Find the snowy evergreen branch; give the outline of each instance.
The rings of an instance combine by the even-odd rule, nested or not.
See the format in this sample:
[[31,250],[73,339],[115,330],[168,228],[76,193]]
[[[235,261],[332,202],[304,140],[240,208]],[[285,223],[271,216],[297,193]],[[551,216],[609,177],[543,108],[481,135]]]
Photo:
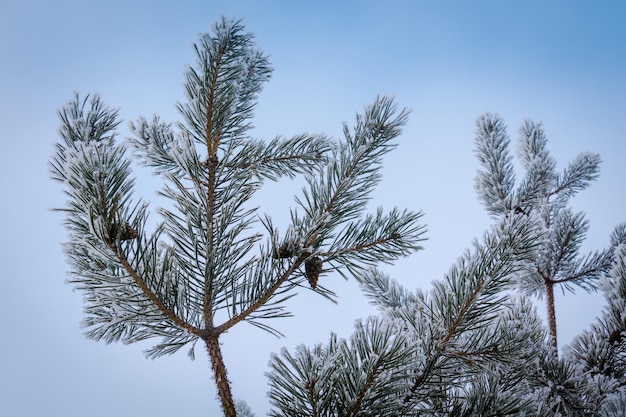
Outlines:
[[152,122],[148,122],[145,118],[141,117],[136,123],[130,122],[130,129],[134,136],[128,139],[128,143],[133,151],[133,156],[145,166],[153,168],[158,175],[167,172],[171,172],[177,176],[181,176],[181,171],[174,157],[175,153],[180,152],[181,148],[180,141],[180,137],[177,138],[170,124],[161,122],[159,116],[154,116]]
[[511,159],[508,151],[509,139],[504,122],[497,115],[485,114],[477,120],[476,140],[476,155],[481,164],[485,167],[485,171],[478,171],[475,187],[479,192],[479,196],[486,206],[490,214],[497,216],[511,211],[513,202],[511,198],[511,194],[515,180]]
[[[557,330],[554,303],[554,288],[558,286],[573,292],[576,287],[595,292],[601,282],[619,282],[618,274],[612,272],[612,279],[607,280],[607,276],[626,234],[624,225],[617,227],[607,248],[581,255],[580,250],[589,227],[583,213],[575,213],[567,207],[570,198],[585,188],[598,177],[600,158],[596,153],[581,153],[559,174],[556,169],[556,163],[546,149],[547,141],[542,124],[526,121],[520,130],[518,156],[527,174],[516,190],[509,186],[507,197],[497,193],[483,178],[494,178],[509,161],[505,150],[496,155],[497,162],[485,163],[501,143],[479,134],[476,140],[479,159],[486,171],[480,172],[477,181],[479,195],[490,213],[506,217],[511,212],[520,213],[537,219],[537,235],[542,236],[540,245],[531,259],[524,262],[523,267],[516,275],[521,290],[528,294],[546,296],[551,349],[537,355],[539,367],[532,367],[526,378],[534,392],[539,415],[602,415],[605,400],[621,395],[618,382],[611,373],[621,368],[615,363],[614,348],[607,342],[619,340],[620,326],[615,324],[607,325],[606,315],[588,332],[581,334],[565,352],[565,358],[557,358]],[[511,201],[512,204],[499,212],[494,211],[494,206],[503,201]],[[478,126],[484,125],[484,117],[477,122]]]
[[[380,308],[380,315],[357,321],[353,335],[343,340],[333,334],[327,343],[272,355],[268,375],[271,416],[596,416],[623,416],[626,379],[626,223],[616,227],[606,248],[580,254],[589,226],[585,216],[568,208],[569,200],[598,177],[600,158],[594,153],[582,153],[560,172],[548,150],[542,123],[523,122],[517,152],[524,174],[517,183],[506,125],[496,114],[484,114],[476,123],[476,155],[481,166],[474,185],[494,224],[428,291],[407,289],[376,269],[378,263],[390,263],[419,249],[426,230],[419,222],[423,213],[395,208],[366,213],[374,189],[380,182],[383,157],[394,148],[409,115],[389,97],[378,97],[357,116],[353,127],[344,124],[341,140],[309,133],[265,140],[248,137],[257,96],[271,75],[272,66],[240,22],[223,18],[195,44],[196,64],[188,69],[185,82],[186,101],[177,105],[183,120],[172,124],[139,117],[125,146],[117,141],[118,111],[105,106],[97,95],[76,96],[60,110],[60,137],[49,165],[52,179],[63,185],[68,204],[60,210],[69,235],[65,247],[73,286],[83,294],[86,336],[97,341],[130,343],[155,338],[159,339],[145,354],[152,359],[187,347],[192,359],[199,339],[206,347],[225,417],[254,415],[245,402],[233,399],[220,336],[242,321],[280,337],[274,319],[290,316],[286,303],[304,286],[333,301],[332,281],[324,278],[333,273],[357,279],[371,302]],[[608,304],[598,320],[558,356],[554,289],[604,291]],[[306,180],[285,229],[281,231],[253,199],[265,182],[300,176]],[[156,211],[161,221],[148,231],[149,206],[135,198],[131,166],[133,160],[153,169],[164,183],[158,193],[171,204]],[[548,327],[543,325],[527,295],[546,296]]]
[[223,18],[214,25],[213,32],[201,36],[198,43],[194,46],[197,57],[197,66],[189,68],[185,85],[187,96],[187,103],[178,103],[178,108],[185,121],[180,127],[188,132],[198,143],[208,147],[210,154],[214,154],[223,137],[237,137],[244,134],[251,126],[250,122],[257,96],[265,82],[269,80],[272,70],[267,57],[255,47],[252,34],[245,32],[241,21],[233,21]]
[[327,346],[318,345],[312,349],[300,346],[296,349],[295,356],[284,350],[279,355],[273,355],[270,364],[273,372],[268,374],[270,390],[269,396],[273,407],[269,415],[274,416],[329,416],[333,415],[352,416],[363,415],[364,411],[369,415],[392,415],[397,408],[397,399],[402,395],[403,387],[402,382],[411,371],[410,360],[414,353],[414,348],[406,342],[398,331],[399,324],[378,318],[370,318],[364,322],[357,322],[354,333],[348,341],[339,339],[333,334]]
[[[370,194],[379,181],[383,155],[393,149],[408,116],[388,97],[378,97],[357,119],[352,133],[344,123],[345,140],[334,142],[322,135],[304,134],[265,141],[246,137],[259,91],[272,74],[269,62],[240,23],[222,18],[211,33],[202,35],[195,47],[197,63],[187,71],[185,86],[187,101],[177,104],[183,120],[175,124],[162,122],[158,116],[131,123],[132,137],[126,141],[136,161],[154,170],[164,182],[159,194],[171,203],[157,211],[161,219],[153,231],[147,231],[148,205],[133,201],[134,184],[126,148],[115,140],[115,129],[119,123],[117,111],[106,108],[97,96],[81,99],[78,95],[60,111],[62,140],[50,162],[51,177],[65,185],[68,199],[65,224],[71,236],[65,247],[72,272],[72,283],[84,294],[87,336],[96,340],[134,342],[156,337],[161,340],[145,353],[153,358],[190,346],[188,355],[193,358],[196,341],[202,340],[207,349],[224,415],[252,414],[243,402],[234,402],[219,337],[242,320],[275,335],[281,335],[270,320],[290,316],[285,304],[305,282],[321,296],[332,299],[335,293],[318,282],[320,276],[336,270],[345,276],[381,262],[389,262],[416,251],[425,229],[417,224],[422,214],[394,209],[386,215],[380,208],[374,216],[364,213]],[[305,213],[292,209],[292,222],[282,234],[273,224],[269,215],[260,213],[253,199],[264,181],[305,176],[307,187],[296,202]],[[394,363],[375,362],[363,384],[355,385],[354,410],[378,400],[370,398],[370,388],[377,385],[378,374]],[[367,323],[362,342],[378,353],[387,339],[364,339],[382,325]]]
[[[423,216],[421,212],[415,213],[405,210],[401,211],[395,208],[388,214],[384,214],[382,208],[378,208],[375,215],[369,214],[357,222],[351,222],[345,226],[341,232],[330,245],[328,252],[319,253],[332,263],[336,263],[351,269],[359,268],[366,265],[373,265],[381,261],[390,262],[401,257],[406,256],[412,251],[423,249],[419,246],[412,246],[412,242],[423,240],[425,228],[417,224],[417,220]],[[381,253],[384,253],[385,257],[381,259]]]
[[[366,109],[363,116],[358,115],[354,132],[360,132],[360,142],[350,137],[347,145],[340,145],[340,151],[331,156],[326,166],[327,172],[320,177],[307,176],[310,190],[303,190],[308,206],[303,217],[299,217],[296,211],[292,211],[292,221],[285,244],[290,245],[289,250],[281,254],[277,234],[269,218],[264,219],[265,227],[273,236],[272,250],[261,252],[261,264],[270,257],[275,259],[274,264],[283,268],[277,276],[276,271],[264,271],[259,274],[277,277],[260,291],[247,297],[250,305],[216,328],[223,332],[240,321],[254,317],[257,324],[260,317],[256,310],[274,298],[278,290],[286,283],[292,288],[300,283],[290,279],[298,269],[305,265],[305,273],[299,275],[301,280],[306,278],[314,290],[329,297],[333,295],[325,287],[317,285],[318,276],[327,270],[322,266],[325,261],[332,265],[335,260],[346,263],[351,257],[349,270],[353,271],[357,261],[369,263],[386,262],[408,254],[419,248],[414,243],[422,238],[423,228],[416,223],[421,215],[395,210],[386,219],[379,210],[376,217],[368,216],[344,229],[361,238],[348,244],[344,233],[344,246],[339,243],[330,243],[330,251],[324,250],[324,238],[334,236],[333,231],[362,211],[368,194],[377,181],[382,156],[394,147],[386,142],[399,135],[398,127],[405,123],[406,117],[404,111],[396,116],[394,103],[386,98],[378,98],[374,104]],[[278,313],[287,314],[272,306],[271,317]],[[377,126],[373,132],[363,126]],[[302,201],[297,199],[298,204],[303,205]],[[354,200],[362,201],[355,205]]]
[[[66,194],[70,197],[66,211],[70,238],[64,247],[73,266],[71,283],[84,292],[86,317],[83,324],[88,330],[87,337],[97,340],[132,342],[159,335],[167,339],[194,339],[190,334],[171,335],[167,331],[175,322],[184,329],[184,322],[175,312],[176,305],[157,295],[164,292],[165,279],[151,276],[151,268],[140,276],[136,269],[144,270],[141,261],[132,266],[126,257],[130,255],[137,260],[158,259],[156,244],[160,230],[149,238],[143,233],[147,216],[146,205],[131,202],[133,181],[130,177],[130,161],[126,158],[124,149],[115,144],[112,130],[118,124],[116,111],[105,108],[98,96],[82,99],[76,96],[61,112],[62,125],[60,132],[65,141],[66,146],[59,146],[51,164],[52,177],[67,184]],[[129,286],[132,281],[138,286]]]
[[328,159],[327,154],[331,149],[331,141],[324,136],[302,134],[287,139],[278,137],[268,142],[258,140],[246,143],[228,163],[229,168],[244,168],[259,178],[265,179],[276,180],[280,177],[285,175],[292,178],[297,174],[315,174]]
[[576,157],[561,174],[556,171],[556,163],[547,150],[547,140],[542,124],[526,120],[521,128],[518,149],[518,157],[527,174],[515,188],[515,176],[508,151],[509,141],[504,124],[499,117],[488,114],[477,120],[476,155],[484,170],[477,172],[476,189],[488,212],[496,217],[509,216],[514,212],[537,218],[537,234],[543,236],[541,246],[518,274],[518,283],[521,290],[528,294],[546,298],[550,336],[553,346],[557,347],[557,326],[554,302],[554,291],[556,287],[573,292],[577,288],[595,292],[599,281],[610,268],[614,245],[585,255],[580,255],[580,249],[588,230],[588,224],[583,213],[575,213],[567,207],[570,198],[585,188],[598,177],[600,158],[597,154],[583,153]]
[[[626,236],[626,224],[616,227],[608,248],[581,256],[579,252],[588,228],[584,215],[567,209],[568,200],[596,177],[599,158],[592,154],[583,154],[558,175],[555,162],[546,149],[547,140],[541,125],[528,121],[522,126],[519,153],[526,175],[517,187],[508,148],[509,142],[504,124],[497,116],[487,115],[478,120],[477,154],[485,170],[478,174],[477,190],[488,211],[497,218],[495,225],[473,249],[464,253],[443,280],[434,282],[432,291],[409,291],[374,268],[362,270],[360,281],[367,297],[382,310],[377,320],[393,329],[395,340],[405,342],[388,360],[400,363],[390,373],[388,384],[379,384],[375,373],[359,372],[361,364],[376,363],[380,355],[354,342],[361,339],[359,327],[350,338],[351,351],[345,354],[337,347],[350,345],[333,335],[328,343],[310,349],[300,345],[293,353],[285,350],[272,358],[269,375],[272,415],[280,415],[493,416],[622,416],[623,406],[619,401],[626,397],[624,354],[626,294],[623,283]],[[579,337],[561,359],[556,354],[555,327],[549,326],[550,337],[528,298],[510,295],[515,283],[532,294],[553,294],[553,287],[595,289],[601,283],[611,304],[597,325]],[[375,240],[385,234],[366,227],[356,232],[350,224],[332,239],[348,253],[360,241],[384,242]],[[359,403],[366,396],[384,399],[385,408]],[[359,253],[359,267],[367,266],[370,259],[367,252]],[[337,250],[317,254],[340,259],[344,252]],[[385,217],[379,209],[375,223],[380,225]],[[312,204],[302,204],[313,213],[320,209]],[[612,264],[611,279],[606,275]],[[386,331],[372,326],[383,335]],[[343,264],[350,271],[350,262]]]
[[[508,301],[502,291],[509,287],[512,274],[521,267],[520,261],[532,254],[535,236],[531,222],[524,215],[508,219],[486,236],[481,244],[476,243],[473,253],[466,253],[443,281],[437,282],[431,294],[407,291],[376,270],[371,270],[361,278],[365,294],[383,311],[380,323],[389,323],[384,327],[375,326],[370,329],[381,334],[369,338],[387,340],[389,330],[395,337],[385,342],[385,346],[395,346],[383,360],[397,365],[385,372],[384,384],[376,373],[367,372],[382,356],[378,349],[367,349],[357,342],[363,339],[360,324],[350,339],[351,350],[345,353],[336,346],[345,346],[334,335],[327,346],[320,345],[311,350],[300,346],[293,355],[285,350],[271,361],[270,396],[274,408],[271,415],[437,415],[464,409],[464,415],[471,415],[471,411],[487,407],[486,400],[474,394],[472,405],[461,405],[468,394],[496,387],[476,382],[479,375],[484,375],[492,384],[499,379],[498,398],[510,398],[507,402],[499,403],[501,411],[520,412],[530,410],[531,401],[521,396],[515,386],[521,379],[523,365],[543,343],[544,337],[540,322],[528,304],[521,300]],[[361,403],[360,398],[379,398],[382,405]],[[331,375],[325,375],[333,365],[336,371]],[[494,363],[502,364],[493,370]]]
[[[450,271],[443,280],[435,283],[430,297],[425,297],[409,319],[415,333],[425,342],[422,349],[427,355],[421,374],[412,383],[409,393],[404,399],[406,412],[410,408],[432,408],[435,404],[423,405],[423,401],[430,402],[432,390],[441,386],[441,380],[446,381],[451,391],[470,375],[484,372],[484,366],[503,353],[499,350],[508,344],[508,340],[499,340],[502,335],[497,329],[497,323],[507,303],[502,291],[509,286],[512,275],[520,266],[520,261],[532,253],[535,236],[532,232],[532,223],[522,216],[518,216],[511,220],[507,220],[484,238],[483,244],[475,244],[474,254],[466,253]],[[386,309],[384,313],[407,318],[405,310]],[[450,393],[445,396],[450,398]]]
[[614,395],[623,395],[626,390],[626,321],[624,313],[626,309],[626,250],[621,245],[616,252],[613,264],[609,277],[603,281],[603,290],[608,303],[601,315],[589,330],[583,332],[565,349],[563,358],[578,365],[580,384],[584,384],[588,391],[585,406],[597,413],[609,407],[613,407],[613,403],[604,401]]
[[406,123],[408,115],[406,109],[397,113],[397,106],[389,97],[378,97],[373,104],[367,107],[362,115],[357,115],[353,134],[344,123],[345,142],[339,144],[333,154],[324,174],[320,176],[307,176],[308,189],[303,189],[303,198],[297,198],[297,203],[304,211],[306,217],[302,220],[303,224],[294,225],[309,232],[304,237],[305,246],[311,246],[314,251],[334,235],[329,233],[339,225],[358,218],[370,198],[371,193],[380,180],[380,170],[383,156],[397,146],[389,142],[399,136],[402,126]]
[[599,174],[599,167],[601,160],[598,154],[586,152],[578,155],[556,179],[556,183],[554,189],[550,194],[557,195],[565,204],[567,200],[578,192],[587,188],[590,182],[598,178]]

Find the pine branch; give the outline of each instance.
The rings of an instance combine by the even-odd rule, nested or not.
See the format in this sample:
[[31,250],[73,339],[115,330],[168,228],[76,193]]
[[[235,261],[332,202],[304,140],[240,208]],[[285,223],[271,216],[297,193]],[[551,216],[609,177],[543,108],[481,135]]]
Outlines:
[[303,265],[309,254],[304,253],[299,256],[271,287],[270,287],[246,309],[220,325],[215,327],[215,331],[219,333],[223,333],[225,332],[236,324],[244,320],[268,302],[270,299],[296,270]]
[[132,266],[116,245],[110,243],[108,245],[115,255],[120,263],[132,278],[136,285],[140,288],[143,293],[159,310],[166,317],[170,320],[177,326],[188,331],[193,334],[199,336],[203,336],[203,331],[189,324],[179,317],[165,305],[147,285],[146,283]]
[[561,278],[552,279],[551,281],[555,284],[574,282],[584,285],[593,284],[588,280],[593,279],[599,280],[610,267],[610,262],[602,262],[607,256],[599,256],[599,262],[592,262],[592,266],[583,265],[585,266],[582,268],[577,268],[577,272],[574,273]]
[[381,157],[394,148],[389,142],[400,134],[401,128],[407,121],[408,113],[405,109],[397,114],[397,107],[389,97],[378,97],[371,106],[366,107],[363,115],[358,115],[353,137],[344,124],[345,143],[340,145],[327,167],[324,175],[318,178],[310,176],[307,180],[310,189],[304,191],[303,199],[297,198],[296,202],[305,210],[307,224],[295,226],[306,230],[309,234],[303,237],[305,247],[311,246],[314,252],[324,244],[326,239],[331,238],[333,230],[343,223],[351,221],[360,215],[374,187],[380,180]]
[[[519,130],[520,135],[518,143],[518,156],[524,168],[530,172],[533,168],[540,168],[543,172],[543,176],[552,177],[556,166],[556,161],[550,155],[547,149],[547,144],[548,140],[545,134],[542,122],[536,123],[532,120],[526,119]],[[539,166],[536,162],[540,162]]]
[[300,345],[293,356],[283,349],[280,356],[274,355],[270,363],[273,372],[268,375],[270,382],[270,398],[276,407],[269,414],[274,416],[337,415],[353,416],[366,414],[371,415],[394,415],[396,404],[395,400],[404,390],[403,380],[410,371],[410,360],[415,353],[414,347],[406,342],[398,328],[398,323],[379,318],[370,318],[363,322],[357,322],[354,333],[348,341],[339,339],[333,334],[326,346],[318,345],[312,350]]
[[189,69],[185,86],[188,98],[188,103],[178,105],[179,110],[186,120],[186,127],[181,124],[181,130],[187,130],[197,142],[206,146],[208,155],[215,155],[223,137],[239,137],[250,127],[250,120],[256,99],[264,83],[270,78],[272,69],[266,56],[255,48],[252,34],[243,32],[243,26],[240,21],[230,21],[223,18],[215,26],[213,34],[203,35],[194,47],[197,57],[197,67]]
[[611,380],[617,386],[626,386],[626,322],[623,317],[626,309],[626,251],[622,245],[616,252],[608,278],[603,283],[603,290],[608,303],[595,323],[590,328],[576,337],[565,351],[565,357],[576,363],[580,363],[586,372],[590,373],[591,377],[602,376]]
[[580,259],[578,252],[587,232],[588,225],[582,213],[574,214],[567,206],[569,199],[596,179],[599,171],[600,157],[592,153],[581,153],[559,175],[556,171],[556,163],[547,150],[547,141],[542,124],[526,120],[521,128],[518,151],[519,158],[526,171],[526,176],[516,189],[507,151],[508,139],[504,130],[497,135],[489,135],[489,121],[491,117],[487,115],[478,120],[479,130],[476,141],[478,158],[486,171],[478,173],[476,188],[488,211],[498,216],[508,216],[511,212],[536,218],[541,222],[537,227],[538,233],[544,235],[542,247],[524,269],[518,273],[520,288],[528,294],[546,295],[551,344],[556,347],[556,334],[557,328],[554,303],[554,292],[556,284],[572,292],[576,286],[589,291],[596,290],[599,279],[609,268],[611,250],[603,250]]
[[487,210],[494,216],[499,216],[510,212],[512,208],[511,194],[515,181],[515,177],[510,156],[508,152],[509,139],[504,122],[497,115],[485,114],[478,119],[476,123],[477,127],[475,140],[476,146],[476,156],[486,171],[479,171],[476,178],[475,187]]
[[560,176],[557,177],[555,187],[551,192],[549,196],[556,196],[565,201],[578,192],[587,188],[590,182],[598,178],[599,174],[599,166],[601,162],[601,158],[598,154],[586,152],[579,155],[573,160]]
[[[170,207],[157,209],[163,220],[151,234],[146,231],[147,205],[132,200],[133,182],[124,147],[114,142],[118,111],[105,108],[97,97],[80,101],[79,96],[61,111],[63,144],[58,144],[50,167],[52,178],[67,185],[68,206],[63,209],[71,239],[65,246],[72,264],[73,282],[84,294],[89,338],[133,342],[159,336],[163,339],[146,353],[150,358],[171,353],[191,342],[190,357],[199,338],[205,341],[224,414],[230,417],[246,408],[235,405],[219,341],[220,335],[243,320],[271,333],[281,334],[263,320],[287,316],[284,302],[296,294],[293,290],[308,281],[314,291],[332,300],[333,292],[318,283],[319,275],[342,267],[354,274],[365,266],[394,260],[417,249],[424,229],[416,224],[422,213],[395,210],[386,215],[362,216],[374,186],[379,182],[383,156],[397,145],[391,144],[406,123],[408,111],[398,111],[392,99],[379,97],[358,116],[352,133],[344,124],[345,141],[335,144],[324,136],[305,134],[286,139],[279,136],[267,143],[246,137],[258,93],[271,74],[268,58],[255,48],[252,34],[244,32],[239,21],[220,20],[211,34],[202,35],[194,47],[198,62],[186,72],[186,102],[177,104],[183,120],[174,128],[156,117],[149,122],[141,117],[131,128],[135,137],[128,142],[138,160],[157,171],[165,183],[159,194],[172,202]],[[360,373],[347,409],[310,395],[319,415],[381,408],[376,392],[396,362],[394,350],[378,361],[371,359],[386,349],[410,349],[386,327],[372,320],[353,342],[363,350],[357,359],[370,367],[366,378]],[[264,181],[305,174],[309,188],[297,202],[305,212],[303,217],[292,211],[292,223],[282,239],[267,217],[260,217],[250,200]],[[336,342],[332,348],[336,354],[349,355],[347,345]],[[259,222],[267,228],[267,244],[260,243],[265,235],[258,230]],[[319,388],[315,380],[308,380],[309,387]]]
[[[427,383],[445,363],[456,356],[466,357],[466,354],[456,355],[459,351],[453,342],[463,335],[481,328],[488,328],[488,323],[495,318],[502,303],[502,298],[494,299],[507,285],[508,280],[520,267],[519,260],[529,256],[532,250],[532,225],[522,215],[503,223],[490,235],[485,236],[483,246],[476,245],[476,255],[466,254],[456,267],[452,269],[443,283],[435,283],[433,294],[434,308],[431,319],[435,328],[433,335],[434,343],[428,357],[409,389],[409,393],[404,398],[406,412],[415,405],[414,401],[419,389]],[[492,345],[483,348],[473,349],[477,352],[497,354],[498,350]],[[420,329],[415,326],[415,330],[419,335]],[[440,320],[442,325],[436,324]],[[394,310],[389,311],[395,315]]]
[[[328,346],[311,351],[299,349],[295,358],[282,351],[285,362],[274,356],[271,363],[273,372],[270,376],[270,398],[283,412],[275,411],[270,415],[306,415],[305,404],[315,404],[318,415],[357,415],[364,411],[378,415],[414,415],[420,411],[419,407],[449,389],[458,389],[485,370],[494,359],[512,353],[507,344],[518,342],[522,344],[537,343],[537,339],[530,340],[527,335],[511,334],[515,323],[499,319],[508,308],[497,295],[507,286],[511,275],[520,268],[518,260],[528,258],[532,252],[534,236],[532,224],[524,215],[505,220],[485,237],[482,245],[475,244],[475,253],[465,255],[443,283],[435,288],[430,299],[419,293],[411,294],[373,272],[363,277],[365,287],[374,300],[380,300],[385,319],[367,323],[384,323],[387,319],[392,320],[386,325],[358,326],[348,345],[332,337]],[[325,369],[335,369],[336,375],[330,379],[324,376]],[[387,334],[393,334],[393,341],[387,339]],[[311,367],[315,363],[324,364],[319,367]],[[287,402],[293,405],[286,409]]]
[[419,212],[401,211],[395,208],[388,214],[384,214],[382,208],[378,208],[375,215],[368,215],[361,219],[348,223],[329,246],[329,250],[317,253],[330,262],[336,262],[348,268],[361,268],[374,265],[378,262],[391,262],[403,256],[407,256],[412,251],[422,250],[421,246],[415,244],[424,239],[425,227],[417,224],[423,213]]
[[212,149],[209,149],[208,170],[207,204],[206,221],[206,238],[207,245],[205,258],[207,263],[206,267],[206,271],[204,275],[203,305],[204,319],[204,325],[207,330],[212,331],[214,326],[213,319],[213,311],[212,300],[214,295],[213,290],[214,278],[211,274],[215,251],[214,246],[216,242],[216,238],[214,228],[215,202],[216,170],[218,162],[217,158]]
[[284,175],[292,179],[298,174],[313,175],[328,162],[327,153],[331,150],[332,144],[326,136],[301,134],[288,139],[278,137],[268,142],[251,140],[241,146],[238,150],[226,163],[226,167],[243,171],[262,179],[276,180]]

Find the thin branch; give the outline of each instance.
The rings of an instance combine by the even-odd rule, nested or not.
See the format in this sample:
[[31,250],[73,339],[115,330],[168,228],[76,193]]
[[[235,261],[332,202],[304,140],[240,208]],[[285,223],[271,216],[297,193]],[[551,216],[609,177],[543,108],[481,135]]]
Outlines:
[[277,280],[275,284],[268,288],[264,294],[255,302],[242,312],[220,325],[215,327],[215,331],[218,333],[223,333],[235,325],[243,320],[259,308],[263,306],[274,294],[280,287],[304,262],[310,255],[309,253],[302,253],[295,261],[288,270],[284,272],[282,276]]
[[473,304],[475,299],[479,295],[483,288],[486,280],[482,280],[479,286],[477,286],[461,309],[457,317],[451,326],[449,330],[447,335],[442,339],[442,344],[448,343],[454,335],[458,326],[461,324],[467,311],[470,309]]
[[307,382],[305,383],[304,387],[308,392],[308,396],[309,404],[310,402],[312,408],[311,413],[312,411],[312,417],[318,417],[317,403],[315,395],[315,383],[317,382],[315,378],[312,378],[312,379],[311,383]]
[[[245,165],[246,167],[251,166],[260,166],[270,164],[276,162],[291,161],[293,160],[298,161],[303,159],[307,155],[306,154],[296,154],[279,157],[275,157],[269,158],[271,157],[264,158],[257,160]],[[234,168],[243,166],[240,164],[236,164],[228,163],[224,165],[229,168]],[[316,154],[316,158],[321,158],[323,153],[319,150]]]
[[218,162],[217,153],[219,138],[212,137],[213,121],[213,111],[217,81],[219,70],[221,64],[222,56],[225,52],[224,48],[219,48],[211,81],[211,85],[209,92],[207,107],[207,117],[205,137],[207,148],[208,176],[207,193],[207,253],[207,263],[205,271],[205,278],[203,300],[204,323],[206,330],[212,330],[213,326],[213,312],[211,302],[213,295],[213,280],[208,275],[212,268],[211,268],[214,249],[214,231],[213,227],[214,219],[215,197],[216,170]]
[[379,360],[374,367],[368,377],[366,382],[364,386],[359,393],[356,401],[350,409],[347,416],[355,416],[359,414],[359,410],[362,402],[370,388],[374,382],[376,375],[378,370],[381,365],[381,360]]
[[490,348],[477,351],[468,351],[470,352],[457,350],[455,351],[450,351],[450,353],[454,355],[466,357],[481,356],[487,355],[496,354],[500,351],[499,350],[497,346],[495,346]]
[[207,330],[213,330],[213,307],[211,304],[213,296],[213,277],[207,276],[212,272],[212,268],[214,248],[214,221],[215,199],[216,170],[218,162],[216,155],[209,155],[207,198],[207,241],[208,243],[207,248],[205,272],[205,278],[203,300],[204,324]]
[[168,318],[179,327],[184,329],[197,336],[203,336],[203,331],[188,323],[179,317],[161,301],[149,287],[139,274],[132,266],[124,255],[120,252],[118,247],[111,243],[107,243],[107,245],[114,253],[119,261],[127,272],[133,279],[135,283],[156,307]]
[[211,133],[213,128],[213,112],[218,75],[222,60],[222,58],[225,53],[224,48],[219,48],[215,60],[215,66],[211,81],[211,86],[209,90],[209,94],[207,106],[207,117],[205,138],[207,145],[207,150],[209,158],[217,153],[219,141],[220,137],[213,137]]
[[551,279],[550,281],[555,284],[557,284],[576,280],[583,277],[588,274],[592,274],[602,270],[603,269],[607,266],[603,265],[599,267],[583,270],[573,275],[568,276],[564,278],[556,279]]
[[423,371],[416,378],[407,395],[405,397],[403,401],[405,404],[409,403],[415,394],[418,388],[424,383],[425,383],[437,361],[440,357],[443,352],[444,351],[440,348],[432,355],[426,364]]

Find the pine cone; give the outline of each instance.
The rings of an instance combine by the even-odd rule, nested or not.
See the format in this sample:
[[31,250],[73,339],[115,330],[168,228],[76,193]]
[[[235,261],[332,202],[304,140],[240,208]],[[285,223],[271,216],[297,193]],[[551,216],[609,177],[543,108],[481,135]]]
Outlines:
[[294,245],[290,242],[284,241],[276,250],[275,248],[272,257],[275,259],[281,259],[290,258],[294,256],[295,256],[295,249]]
[[134,239],[139,236],[137,231],[126,221],[123,225],[116,223],[112,223],[108,230],[107,243],[112,244],[118,239],[121,241],[125,241]]
[[316,288],[320,272],[322,271],[323,262],[320,257],[316,256],[312,256],[314,257],[308,258],[305,262],[305,270],[306,276],[312,288],[314,289]]
[[137,231],[127,222],[125,222],[124,226],[120,234],[120,240],[122,241],[131,240],[136,238],[139,236]]

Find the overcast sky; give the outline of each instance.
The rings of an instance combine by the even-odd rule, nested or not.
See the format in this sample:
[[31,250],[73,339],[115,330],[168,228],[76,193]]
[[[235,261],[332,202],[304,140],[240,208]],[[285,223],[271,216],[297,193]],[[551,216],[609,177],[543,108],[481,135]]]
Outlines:
[[[413,112],[396,151],[386,156],[383,181],[371,206],[398,207],[424,211],[429,237],[424,250],[383,270],[410,288],[428,288],[491,223],[472,189],[478,164],[473,155],[474,120],[485,111],[498,112],[506,121],[513,140],[525,117],[544,122],[550,149],[562,168],[581,151],[599,152],[603,160],[600,179],[573,201],[575,208],[586,211],[591,225],[585,250],[603,248],[614,225],[625,220],[626,131],[626,6],[620,1],[292,1],[54,1],[4,0],[0,6],[0,179],[2,187],[0,258],[3,264],[0,312],[0,414],[8,416],[109,416],[220,415],[209,363],[201,346],[193,363],[182,353],[152,361],[144,359],[142,352],[148,345],[97,344],[82,337],[82,296],[64,283],[67,269],[60,244],[66,238],[61,215],[48,210],[65,204],[60,187],[49,180],[47,162],[58,139],[56,110],[70,99],[74,92],[98,92],[109,106],[118,107],[125,121],[158,114],[166,121],[176,121],[175,102],[183,99],[183,77],[186,66],[193,63],[192,43],[222,15],[241,19],[270,58],[276,71],[260,96],[253,135],[264,138],[310,131],[339,136],[343,120],[352,123],[354,115],[381,93],[390,95]],[[356,319],[376,312],[364,300],[355,282],[345,282],[337,276],[324,276],[324,284],[339,294],[338,306],[303,291],[291,309],[296,315],[277,324],[287,337],[279,340],[244,323],[223,338],[223,348],[235,396],[245,399],[260,417],[268,410],[265,374],[270,353],[302,343],[309,345],[327,341],[331,331],[348,337]],[[602,298],[581,293],[556,299],[561,345],[590,324],[602,307]],[[261,206],[278,216],[287,214],[292,200],[287,183],[271,188]],[[138,170],[138,195],[154,201],[155,178]]]

